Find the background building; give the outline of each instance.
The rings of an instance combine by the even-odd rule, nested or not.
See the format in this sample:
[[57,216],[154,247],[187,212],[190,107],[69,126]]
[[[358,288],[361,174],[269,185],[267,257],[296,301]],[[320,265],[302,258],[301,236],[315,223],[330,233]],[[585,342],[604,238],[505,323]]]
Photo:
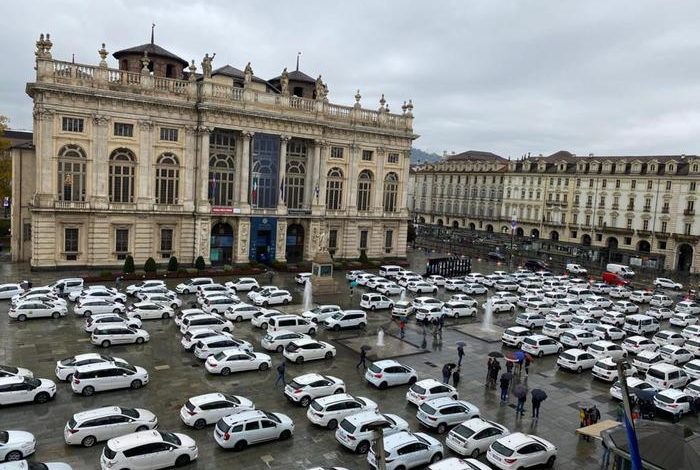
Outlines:
[[118,265],[129,254],[139,263],[150,257],[162,262],[173,256],[188,264],[200,255],[213,264],[311,260],[322,238],[336,258],[358,258],[363,251],[369,258],[404,257],[406,248],[409,153],[413,138],[413,105],[404,103],[401,114],[391,114],[382,95],[378,111],[361,108],[359,90],[353,107],[330,104],[326,84],[295,69],[268,81],[255,76],[250,63],[242,70],[227,65],[213,69],[214,56],[202,58],[202,70],[152,42],[113,53],[120,68],[109,69],[103,44],[98,67],[54,60],[51,55],[52,41],[42,35],[36,45],[36,81],[27,84],[27,92],[34,102],[34,150],[14,151],[14,197],[12,250],[15,261],[30,260],[33,267]]
[[617,261],[650,267],[696,272],[700,266],[700,259],[696,249],[700,234],[694,207],[700,173],[700,157],[688,155],[638,156],[577,156],[568,152],[561,151],[549,156],[528,157],[510,161],[494,155],[487,158],[476,152],[451,156],[438,163],[414,168],[415,178],[414,201],[416,222],[508,234],[515,219],[514,235],[519,239],[546,241],[551,245],[577,245],[587,257],[609,261]]

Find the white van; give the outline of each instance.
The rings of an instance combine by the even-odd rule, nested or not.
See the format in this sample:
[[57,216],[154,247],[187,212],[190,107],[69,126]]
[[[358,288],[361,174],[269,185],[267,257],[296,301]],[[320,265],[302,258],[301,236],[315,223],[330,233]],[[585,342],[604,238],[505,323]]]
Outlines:
[[630,333],[639,335],[650,334],[658,332],[660,328],[659,322],[655,318],[641,314],[634,314],[626,317],[623,327],[624,330]]
[[66,295],[75,292],[79,292],[83,290],[84,282],[83,278],[69,278],[65,279],[60,279],[48,285],[58,293],[62,295]]
[[689,380],[688,376],[684,370],[676,366],[664,363],[652,365],[646,372],[646,381],[658,390],[663,390],[671,388],[679,389],[685,387]]
[[312,335],[316,333],[317,328],[316,324],[312,323],[311,321],[296,315],[280,315],[271,317],[268,326],[268,331],[275,332],[280,330],[284,330]]
[[391,278],[395,278],[399,273],[403,269],[399,266],[395,265],[384,265],[379,267],[379,275],[384,277]]
[[620,264],[609,263],[606,267],[606,271],[614,273],[619,275],[623,277],[630,278],[634,276],[635,272],[630,269],[629,266]]
[[569,263],[571,264],[566,264],[566,271],[572,274],[576,274],[577,275],[581,274],[583,275],[587,274],[587,270],[580,265],[578,264]]

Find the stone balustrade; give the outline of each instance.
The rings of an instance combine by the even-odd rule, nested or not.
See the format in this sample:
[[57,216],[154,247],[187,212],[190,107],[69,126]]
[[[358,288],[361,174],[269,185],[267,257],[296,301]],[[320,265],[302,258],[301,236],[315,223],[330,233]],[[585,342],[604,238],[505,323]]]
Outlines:
[[404,114],[392,114],[382,108],[378,111],[360,108],[359,102],[354,106],[346,106],[334,104],[322,99],[309,99],[293,96],[262,92],[248,88],[239,88],[217,83],[210,79],[205,79],[198,81],[156,77],[144,72],[138,73],[109,68],[103,65],[95,66],[55,60],[45,57],[37,57],[37,83],[51,83],[90,88],[161,97],[177,100],[193,100],[238,108],[244,107],[284,115],[297,114],[320,121],[412,132],[412,105],[407,113],[404,109]]

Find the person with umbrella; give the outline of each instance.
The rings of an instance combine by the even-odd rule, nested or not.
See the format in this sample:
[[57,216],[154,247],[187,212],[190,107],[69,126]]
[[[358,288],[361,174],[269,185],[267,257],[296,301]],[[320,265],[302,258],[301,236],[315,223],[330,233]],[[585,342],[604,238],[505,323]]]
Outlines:
[[452,374],[452,369],[454,368],[454,364],[452,364],[448,363],[443,366],[442,371],[443,383],[448,384],[449,382],[450,377]]
[[519,384],[515,386],[513,393],[517,399],[517,403],[515,411],[516,411],[516,418],[519,414],[522,417],[524,414],[524,406],[526,402],[527,398],[527,387],[523,383],[519,383]]
[[491,371],[490,384],[492,388],[495,388],[497,379],[500,372],[501,366],[497,359],[494,359]]
[[458,363],[458,367],[461,367],[461,365],[464,355],[464,342],[458,342],[457,345]]
[[529,354],[525,354],[524,363],[526,376],[529,376],[529,369],[532,362],[532,358]]
[[501,395],[500,396],[501,402],[506,402],[508,397],[508,391],[513,375],[511,372],[506,372],[501,375],[500,382]]
[[490,356],[489,356],[487,364],[487,367],[486,386],[490,385],[491,373],[495,359]]
[[548,397],[546,393],[543,389],[536,388],[531,391],[532,401],[532,419],[536,421],[539,417],[539,411],[541,403]]
[[452,374],[453,385],[456,389],[460,381],[460,369],[458,366],[452,373]]
[[506,360],[506,369],[508,373],[512,373],[514,365],[513,366],[513,361],[509,360]]

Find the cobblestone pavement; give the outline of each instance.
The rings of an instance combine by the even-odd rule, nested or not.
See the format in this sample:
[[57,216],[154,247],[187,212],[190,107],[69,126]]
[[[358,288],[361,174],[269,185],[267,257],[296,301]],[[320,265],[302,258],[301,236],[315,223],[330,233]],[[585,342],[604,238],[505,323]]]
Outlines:
[[[367,468],[365,457],[353,454],[336,443],[332,432],[313,426],[305,416],[305,409],[290,405],[283,396],[281,387],[274,388],[275,368],[282,355],[273,354],[273,371],[238,373],[228,377],[212,376],[206,372],[201,362],[181,348],[179,332],[172,320],[143,321],[152,338],[147,344],[112,347],[108,352],[148,369],[152,380],[144,389],[98,393],[90,398],[72,394],[69,384],[59,383],[57,398],[47,404],[13,406],[0,409],[0,428],[30,430],[38,439],[38,448],[35,460],[68,462],[78,469],[98,469],[101,444],[89,449],[65,446],[62,431],[72,413],[101,406],[118,405],[142,407],[157,413],[161,429],[183,432],[193,437],[199,445],[199,459],[187,468],[206,469],[240,468],[255,469],[301,469],[321,465],[337,465],[352,469]],[[513,401],[501,405],[497,391],[484,387],[487,352],[501,349],[501,343],[486,343],[455,330],[454,326],[480,320],[464,319],[448,321],[441,338],[423,334],[413,322],[408,324],[404,346],[398,338],[398,325],[392,321],[388,312],[369,312],[369,327],[364,331],[320,332],[318,336],[336,345],[339,353],[334,360],[287,365],[287,380],[303,373],[320,372],[338,376],[346,380],[348,393],[368,397],[377,402],[382,410],[403,416],[414,430],[420,430],[415,407],[405,403],[406,386],[381,391],[369,387],[362,379],[362,371],[356,369],[358,344],[374,345],[371,355],[379,352],[384,357],[408,350],[413,353],[401,356],[399,360],[417,369],[419,378],[439,377],[443,363],[457,361],[455,342],[466,341],[466,357],[462,367],[462,379],[459,387],[460,397],[478,405],[483,416],[503,424],[513,431],[532,432],[554,443],[559,452],[555,469],[597,469],[601,448],[599,444],[580,440],[574,433],[578,425],[578,402],[596,402],[605,418],[614,418],[616,405],[608,396],[608,385],[592,381],[589,372],[579,375],[556,371],[554,357],[536,360],[526,380],[529,387],[543,388],[550,396],[542,405],[539,421],[530,420],[528,406],[524,418],[516,419]],[[212,391],[224,391],[250,397],[258,408],[286,413],[295,421],[296,429],[293,439],[254,446],[240,453],[221,450],[213,440],[211,426],[199,432],[185,426],[179,420],[179,409],[188,397]],[[54,378],[55,361],[75,354],[97,350],[82,331],[82,319],[71,314],[62,320],[36,320],[19,323],[7,319],[7,303],[0,304],[0,363],[30,367],[37,377]],[[26,268],[4,264],[0,268],[0,281],[7,282],[29,277],[38,285],[63,276],[57,273],[27,273]],[[344,307],[358,307],[360,291],[351,299],[342,273],[336,273],[342,292],[329,298],[314,298],[316,303],[339,303]],[[294,284],[291,275],[277,274],[275,282],[292,288],[296,303],[283,309],[299,312],[303,290]],[[263,333],[245,322],[235,330],[235,335],[258,345]],[[380,327],[386,332],[388,352],[376,347],[376,334]],[[413,268],[421,272],[425,261],[421,252],[412,256]],[[501,267],[476,262],[473,269],[485,273]],[[498,314],[495,322],[507,326],[514,320],[510,314]],[[689,417],[683,421],[698,430],[697,418]],[[441,291],[440,297],[450,297]]]

